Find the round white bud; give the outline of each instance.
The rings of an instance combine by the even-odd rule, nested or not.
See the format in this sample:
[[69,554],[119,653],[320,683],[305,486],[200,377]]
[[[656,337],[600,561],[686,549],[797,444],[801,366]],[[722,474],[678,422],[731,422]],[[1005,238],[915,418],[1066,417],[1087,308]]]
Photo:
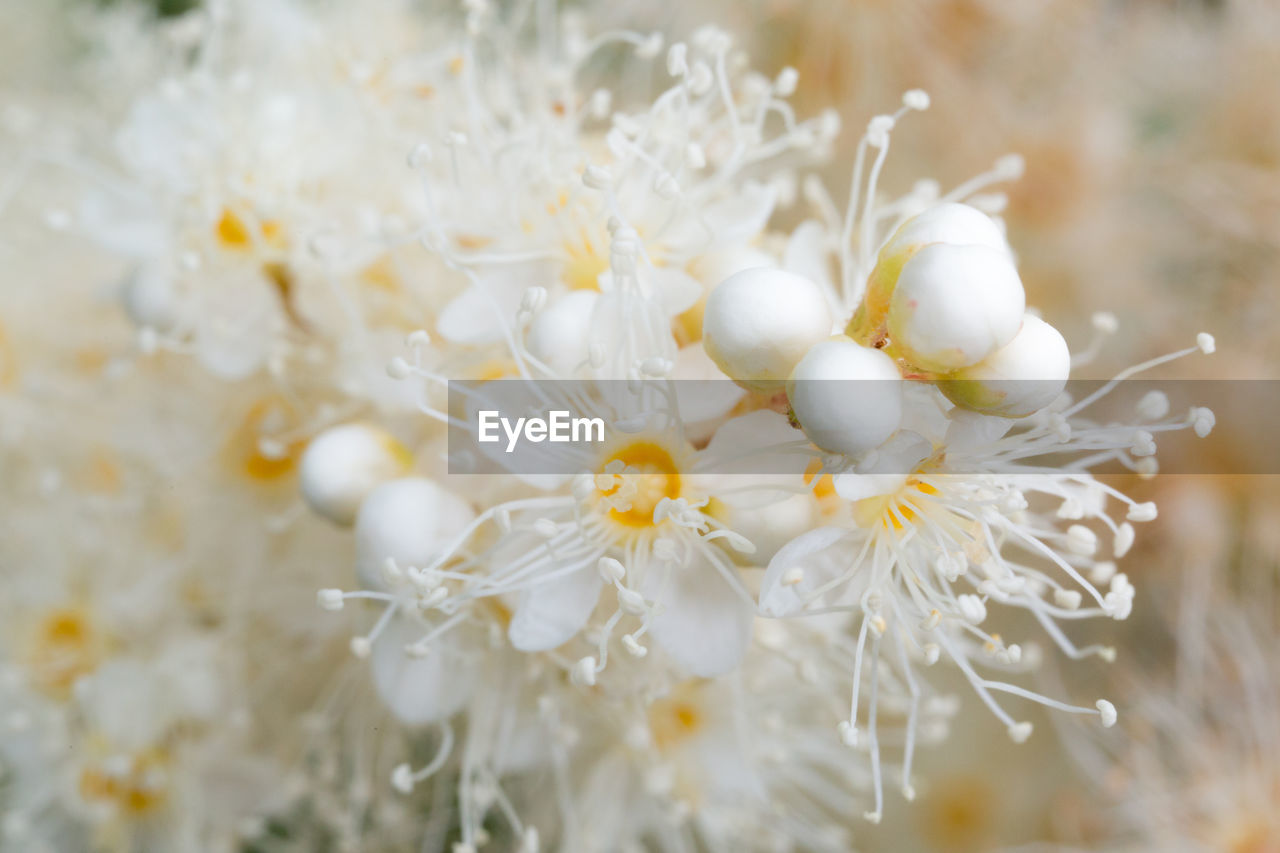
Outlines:
[[310,442],[302,457],[299,472],[299,483],[303,498],[312,509],[324,517],[343,525],[352,523],[365,496],[382,482],[407,472],[412,464],[411,454],[401,443],[384,430],[366,423],[349,423],[327,429]]
[[814,345],[796,366],[787,384],[790,405],[806,436],[819,448],[834,453],[860,453],[879,446],[899,428],[902,416],[902,381],[896,363],[883,352],[863,346],[844,336],[838,336]]
[[924,246],[936,244],[982,246],[1012,257],[1003,232],[988,215],[969,205],[958,203],[942,203],[929,208],[904,222],[879,250],[876,264],[868,280],[865,296],[850,327],[850,334],[863,341],[880,330],[884,323],[891,299],[904,265]]
[[880,250],[879,257],[883,259],[908,249],[936,243],[944,243],[954,245],[979,245],[1010,255],[1010,251],[1004,234],[997,224],[986,214],[971,206],[960,203],[944,203],[929,208],[903,223]]
[[904,264],[891,299],[887,318],[890,339],[911,363],[928,370],[949,371],[975,364],[1012,341],[1022,325],[1026,298],[1015,267],[1007,254],[985,246],[934,244],[922,248]]
[[937,383],[940,390],[958,406],[987,414],[1010,418],[1026,417],[1052,403],[1062,392],[1070,373],[1070,352],[1064,339],[1054,327],[1033,315],[1026,314],[1020,329],[1012,341],[976,364],[959,370]]
[[355,527],[356,565],[361,585],[366,588],[379,589],[385,587],[383,567],[389,558],[399,567],[424,568],[439,556],[440,551],[474,519],[476,513],[464,499],[427,478],[407,477],[386,482],[372,490],[361,505]]
[[703,339],[706,352],[722,371],[740,385],[752,390],[768,391],[780,389],[795,366],[810,348],[831,334],[832,319],[826,298],[818,285],[800,275],[773,268],[749,268],[736,273],[719,284],[708,297],[703,320]]

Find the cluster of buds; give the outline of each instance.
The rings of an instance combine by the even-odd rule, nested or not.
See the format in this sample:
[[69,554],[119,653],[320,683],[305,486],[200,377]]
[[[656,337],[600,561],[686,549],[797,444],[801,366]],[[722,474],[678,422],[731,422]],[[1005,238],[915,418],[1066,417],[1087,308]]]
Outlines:
[[[906,220],[880,249],[860,303],[846,326],[834,337],[830,301],[819,285],[790,271],[758,268],[740,272],[726,279],[709,297],[704,325],[706,351],[726,374],[749,390],[771,392],[785,388],[788,404],[797,423],[816,446],[832,453],[861,454],[880,446],[902,425],[902,378],[932,382],[955,406],[1004,418],[1023,418],[1049,405],[1064,388],[1072,363],[1067,345],[1059,331],[1026,309],[1025,295],[1010,249],[998,224],[976,208],[960,203],[943,203]],[[856,395],[833,383],[858,381]]]

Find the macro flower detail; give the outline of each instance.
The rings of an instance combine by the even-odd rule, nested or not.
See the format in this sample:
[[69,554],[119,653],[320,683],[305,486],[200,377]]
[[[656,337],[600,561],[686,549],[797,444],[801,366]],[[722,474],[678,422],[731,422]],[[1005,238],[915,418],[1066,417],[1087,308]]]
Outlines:
[[[1181,255],[1155,252],[1144,223],[1167,198],[1130,198],[1153,179],[1108,169],[1125,144],[1156,157],[1186,129],[1135,91],[1127,114],[1097,124],[1094,156],[1034,143],[951,187],[922,173],[952,173],[936,142],[968,159],[984,126],[1023,145],[1038,129],[983,120],[987,88],[1034,91],[1044,74],[1010,73],[1014,28],[1074,17],[944,3],[920,29],[914,11],[854,9],[859,36],[828,57],[787,35],[808,0],[761,12],[702,0],[680,9],[602,4],[268,0],[69,2],[0,13],[0,134],[0,252],[15,283],[0,294],[0,851],[283,853],[294,850],[567,853],[997,849],[1044,834],[1083,847],[1269,850],[1274,781],[1256,759],[1270,743],[1267,597],[1244,565],[1266,565],[1267,528],[1211,539],[1249,509],[1251,483],[1217,486],[1231,501],[1224,523],[1163,472],[1274,460],[1241,438],[1266,400],[1236,402],[1217,385],[1166,378],[1244,366],[1246,324],[1224,320],[1223,356],[1212,333],[1188,334],[1164,304],[1142,315],[1118,298],[1140,265],[1187,284]],[[938,97],[911,87],[854,135],[813,99],[831,95],[850,55],[874,98],[904,65]],[[1082,318],[1072,298],[1096,298],[1052,250],[1092,240],[1114,255],[1115,300]],[[1254,269],[1249,252],[1219,253],[1257,220],[1205,191],[1215,247],[1194,247],[1205,268]],[[1071,193],[1043,176],[1060,165],[1072,180],[1127,203],[1070,216],[1051,208]],[[1221,597],[1210,563],[1228,565],[1258,601]],[[1175,610],[1163,565],[1200,558]],[[1087,790],[1039,770],[1071,759]],[[1108,8],[1103,29],[1123,32],[1134,12]],[[1010,818],[1040,795],[1053,817]],[[1183,175],[1160,161],[1170,195]],[[684,28],[689,13],[722,23]]]

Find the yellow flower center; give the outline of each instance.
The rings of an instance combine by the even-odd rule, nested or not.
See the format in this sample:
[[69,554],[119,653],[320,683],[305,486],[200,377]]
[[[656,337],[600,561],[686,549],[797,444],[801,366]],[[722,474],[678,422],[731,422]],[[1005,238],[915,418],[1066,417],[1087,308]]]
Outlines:
[[[228,207],[223,209],[214,229],[216,239],[225,250],[245,250],[253,248],[255,242],[252,230],[238,214]],[[261,221],[258,231],[261,240],[265,245],[275,248],[283,248],[285,240],[284,229],[279,222],[272,220]]]
[[902,488],[895,493],[868,498],[855,502],[853,509],[855,519],[861,526],[869,528],[878,524],[886,530],[892,529],[897,532],[903,531],[906,524],[914,522],[922,510],[922,496],[938,496],[939,490],[926,482],[910,477]]
[[562,270],[562,280],[571,290],[599,290],[598,277],[609,268],[608,256],[598,251],[589,235],[583,230],[580,244],[569,243],[565,247],[567,257]]
[[100,767],[87,767],[82,771],[79,781],[80,794],[86,799],[111,804],[118,812],[135,817],[149,813],[164,801],[166,792],[162,784],[166,756],[159,750],[150,750],[132,757],[128,768],[123,772],[108,772]]
[[652,740],[658,749],[665,752],[688,740],[702,730],[707,720],[699,702],[701,686],[697,681],[678,685],[670,695],[654,701],[649,707],[648,718]]
[[936,849],[945,851],[977,849],[986,845],[994,826],[993,804],[998,800],[983,780],[966,775],[936,781],[923,805],[922,813],[925,836],[934,843]]
[[[613,498],[628,508],[611,508],[609,515],[612,520],[631,528],[647,528],[652,526],[654,510],[663,498],[675,499],[680,496],[682,487],[679,469],[671,453],[660,445],[652,441],[637,441],[618,450],[607,459],[602,473],[606,476],[613,474],[613,483],[600,491],[603,496]],[[622,471],[614,473],[620,466],[615,463],[621,463]]]
[[274,433],[284,432],[294,419],[291,407],[281,399],[272,397],[260,400],[250,408],[240,425],[229,439],[224,451],[228,465],[238,474],[258,483],[273,483],[292,473],[306,445],[306,441],[302,439],[289,442],[276,453],[274,448],[264,447],[262,439]]
[[37,625],[34,633],[30,662],[35,682],[41,689],[57,698],[68,698],[75,682],[96,669],[103,653],[104,640],[93,624],[86,609],[75,607],[64,607],[50,611]]

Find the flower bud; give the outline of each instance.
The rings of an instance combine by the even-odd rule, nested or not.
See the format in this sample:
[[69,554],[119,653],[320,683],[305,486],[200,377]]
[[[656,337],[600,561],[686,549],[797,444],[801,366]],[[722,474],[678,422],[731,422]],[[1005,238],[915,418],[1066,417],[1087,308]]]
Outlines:
[[975,364],[1012,341],[1022,325],[1026,297],[1016,270],[1009,256],[988,246],[935,244],[919,249],[903,267],[890,302],[886,325],[893,345],[912,364],[931,371],[949,371]]
[[930,208],[903,223],[881,249],[879,255],[881,259],[904,251],[936,243],[945,243],[953,245],[979,245],[1009,254],[1008,244],[1002,231],[990,217],[973,207],[960,203],[943,203]]
[[812,346],[830,335],[832,328],[830,308],[820,287],[804,277],[780,269],[750,268],[736,273],[719,284],[708,297],[703,320],[703,336],[706,352],[722,371],[740,385],[752,390],[766,391],[780,389],[796,364]]
[[1024,315],[1022,327],[1012,341],[976,364],[959,370],[937,383],[940,390],[956,405],[986,414],[1010,418],[1026,417],[1052,403],[1063,390],[1070,371],[1070,354],[1065,340],[1053,326],[1032,315]]
[[851,329],[858,329],[854,336],[860,339],[879,329],[885,321],[891,299],[903,267],[915,253],[925,246],[935,244],[984,246],[1011,257],[1011,253],[1001,230],[990,217],[973,207],[959,203],[943,203],[930,208],[903,223],[879,251],[876,265],[869,278],[863,304],[854,319]]
[[355,525],[356,569],[362,586],[369,589],[383,589],[383,567],[389,558],[402,567],[424,568],[437,558],[442,549],[474,519],[475,513],[464,499],[427,478],[407,477],[386,482],[372,490],[361,504]]
[[787,384],[790,405],[805,434],[817,447],[830,452],[851,454],[864,452],[880,445],[899,428],[902,416],[902,382],[896,363],[884,353],[858,344],[848,337],[838,336],[814,345],[796,366]]
[[412,464],[411,454],[398,440],[380,428],[364,423],[349,423],[330,428],[311,441],[303,455],[299,471],[300,490],[305,501],[317,513],[340,524],[347,525],[352,523],[365,496],[382,482],[407,472]]

